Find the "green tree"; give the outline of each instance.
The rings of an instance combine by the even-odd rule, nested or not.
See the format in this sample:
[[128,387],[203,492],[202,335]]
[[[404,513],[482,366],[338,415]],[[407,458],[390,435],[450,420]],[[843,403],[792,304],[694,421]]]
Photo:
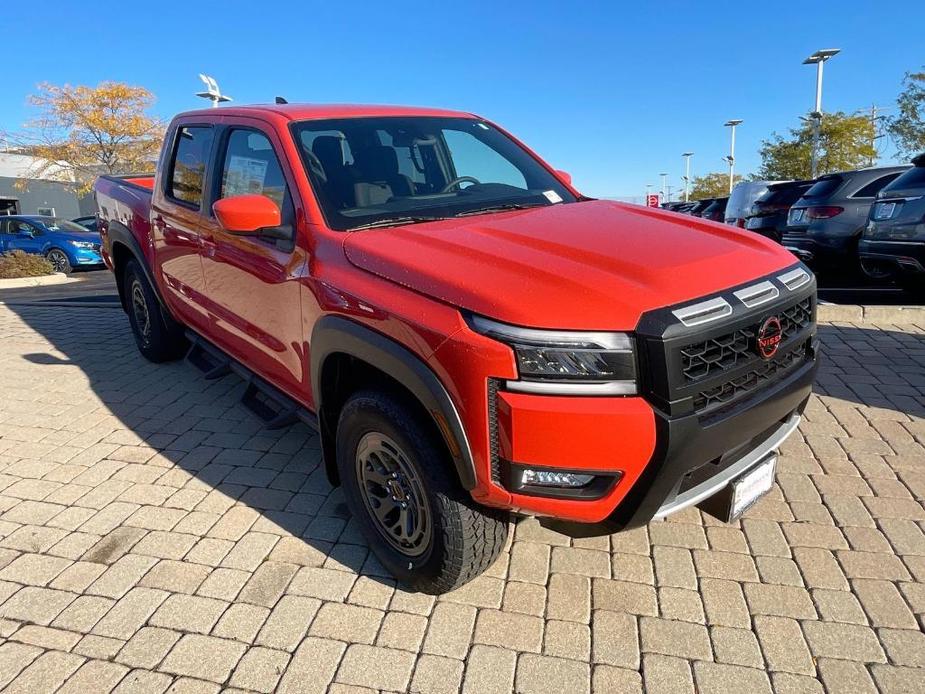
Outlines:
[[905,75],[903,82],[903,88],[897,99],[898,115],[890,118],[886,121],[887,130],[893,138],[900,154],[909,157],[919,153],[925,150],[925,72],[909,73]]
[[[726,197],[729,193],[729,176],[727,172],[717,172],[693,177],[691,182],[690,197],[691,200],[696,200],[708,198]],[[735,174],[733,183],[737,183],[743,179],[742,175]]]
[[[876,130],[867,116],[859,114],[848,115],[842,111],[823,115],[820,130],[818,172],[823,173],[861,168],[869,165],[877,156],[873,143]],[[772,180],[785,179],[805,179],[811,176],[813,124],[804,120],[799,128],[791,129],[788,139],[774,132],[771,138],[763,141],[760,151],[762,165],[758,173],[759,178]]]

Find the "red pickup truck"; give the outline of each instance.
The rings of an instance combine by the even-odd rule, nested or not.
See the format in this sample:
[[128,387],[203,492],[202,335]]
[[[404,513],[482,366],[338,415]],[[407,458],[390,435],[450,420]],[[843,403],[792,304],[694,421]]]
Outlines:
[[154,177],[99,178],[96,187],[104,260],[113,271],[139,350],[159,362],[185,355],[211,379],[235,371],[247,381],[242,400],[272,428],[301,419],[319,430],[325,466],[385,566],[410,587],[434,593],[452,590],[486,570],[505,545],[511,514],[540,516],[541,522],[574,535],[608,534],[695,505],[723,519],[733,519],[773,485],[777,447],[795,429],[810,395],[817,362],[815,279],[809,271],[779,245],[740,229],[659,210],[588,198],[523,144],[492,122],[468,113],[399,107],[274,105],[212,109],[181,114],[171,122]]

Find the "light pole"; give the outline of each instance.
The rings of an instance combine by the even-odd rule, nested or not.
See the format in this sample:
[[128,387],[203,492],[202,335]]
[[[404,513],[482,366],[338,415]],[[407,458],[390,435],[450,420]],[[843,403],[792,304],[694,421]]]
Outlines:
[[200,73],[199,77],[206,86],[206,91],[197,93],[196,96],[209,100],[214,108],[218,107],[219,103],[227,102],[232,100],[230,97],[221,93],[216,80],[210,76]]
[[805,59],[802,64],[815,64],[817,68],[814,111],[810,114],[813,120],[813,136],[811,166],[811,178],[816,179],[818,171],[818,156],[820,132],[822,115],[822,100],[823,66],[826,61],[840,52],[840,49],[820,49]]
[[734,174],[735,152],[735,138],[736,126],[740,125],[743,121],[742,119],[730,119],[723,126],[731,128],[731,137],[730,154],[726,159],[729,165],[729,192],[731,195],[734,185]]
[[664,198],[663,202],[669,202],[667,194],[668,189],[667,180],[668,174],[663,172],[659,174],[662,178],[662,194]]
[[689,202],[690,174],[690,159],[694,152],[686,152],[681,155],[685,158],[685,175],[684,180],[685,184],[684,189],[684,201]]

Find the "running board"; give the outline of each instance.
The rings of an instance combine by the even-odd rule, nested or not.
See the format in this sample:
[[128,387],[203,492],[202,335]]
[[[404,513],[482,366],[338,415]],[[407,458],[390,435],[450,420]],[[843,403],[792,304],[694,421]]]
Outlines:
[[318,430],[317,416],[243,365],[230,357],[217,347],[193,331],[187,330],[185,335],[191,344],[185,359],[204,375],[206,379],[217,379],[234,372],[247,383],[240,400],[241,404],[260,420],[266,429],[279,429],[301,421]]
[[186,333],[190,342],[190,346],[185,357],[187,361],[203,374],[208,381],[220,378],[231,373],[230,362],[227,357],[192,333]]

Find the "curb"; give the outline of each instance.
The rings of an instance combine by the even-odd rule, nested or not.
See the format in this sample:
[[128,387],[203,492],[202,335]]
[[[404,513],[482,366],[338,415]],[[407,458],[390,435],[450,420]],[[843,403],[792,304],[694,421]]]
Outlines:
[[876,323],[883,324],[919,324],[925,326],[925,306],[879,306],[820,304],[817,307],[817,321],[822,322]]
[[23,288],[62,284],[80,281],[76,278],[70,277],[62,273],[54,273],[49,275],[34,277],[28,277],[8,279],[0,279],[0,290],[5,289]]
[[52,307],[77,308],[84,309],[88,308],[111,309],[122,309],[120,302],[93,302],[44,300],[14,300],[0,301],[0,305],[13,306],[42,307]]

